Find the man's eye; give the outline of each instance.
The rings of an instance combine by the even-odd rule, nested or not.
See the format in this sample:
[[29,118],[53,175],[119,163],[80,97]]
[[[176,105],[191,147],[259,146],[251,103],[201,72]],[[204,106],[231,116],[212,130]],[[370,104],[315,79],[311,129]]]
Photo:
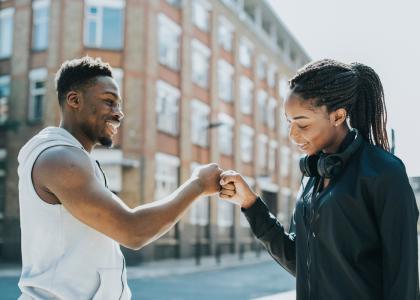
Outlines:
[[304,126],[298,125],[299,130],[300,129],[304,129],[308,127],[310,125],[302,125]]
[[106,103],[111,106],[115,103],[114,102],[113,100],[105,100]]

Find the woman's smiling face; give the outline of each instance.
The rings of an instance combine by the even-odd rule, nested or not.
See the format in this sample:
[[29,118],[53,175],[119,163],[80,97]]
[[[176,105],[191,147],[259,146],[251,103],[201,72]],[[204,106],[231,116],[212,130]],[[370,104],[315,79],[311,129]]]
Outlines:
[[289,137],[298,147],[302,151],[309,155],[313,155],[321,151],[328,153],[332,153],[336,151],[341,141],[338,137],[338,130],[337,126],[344,126],[342,121],[337,122],[337,111],[328,113],[326,106],[314,106],[314,100],[304,100],[297,95],[292,93],[285,101],[284,108],[287,120],[289,124]]

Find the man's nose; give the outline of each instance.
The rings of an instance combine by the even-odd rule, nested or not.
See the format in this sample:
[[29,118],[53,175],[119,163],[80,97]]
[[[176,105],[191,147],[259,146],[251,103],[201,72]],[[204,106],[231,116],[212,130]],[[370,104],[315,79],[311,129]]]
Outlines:
[[122,110],[121,106],[118,106],[114,111],[114,115],[116,115],[117,116],[119,121],[121,121],[124,117],[125,116]]

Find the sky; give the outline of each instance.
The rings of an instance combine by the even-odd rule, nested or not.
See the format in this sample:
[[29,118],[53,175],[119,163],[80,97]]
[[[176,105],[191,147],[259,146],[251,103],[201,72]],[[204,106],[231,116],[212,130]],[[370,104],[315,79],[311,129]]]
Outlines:
[[403,160],[409,176],[420,176],[420,52],[420,0],[354,0],[350,1],[338,0],[267,0],[271,5],[290,32],[305,50],[312,60],[327,58],[332,58],[346,63],[357,62],[363,63],[371,67],[378,73],[384,87],[385,98],[388,114],[388,126],[394,128],[396,136],[396,155]]

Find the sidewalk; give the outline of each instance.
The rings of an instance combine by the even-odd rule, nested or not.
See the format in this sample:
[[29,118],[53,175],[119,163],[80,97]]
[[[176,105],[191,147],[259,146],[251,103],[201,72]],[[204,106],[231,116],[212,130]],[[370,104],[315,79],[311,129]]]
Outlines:
[[[245,252],[242,259],[240,259],[238,254],[226,254],[221,256],[219,265],[214,256],[209,256],[201,257],[200,265],[196,265],[196,262],[194,258],[175,259],[169,259],[165,260],[148,262],[133,266],[127,266],[127,275],[129,279],[144,278],[152,278],[164,276],[177,275],[199,272],[206,272],[216,270],[260,263],[271,260],[271,257],[265,251],[261,251],[258,257],[255,252]],[[0,262],[0,278],[5,277],[20,277],[21,268],[20,264],[14,263]]]
[[255,252],[245,252],[242,259],[240,259],[238,254],[226,254],[221,256],[219,265],[214,256],[209,256],[201,257],[200,265],[196,265],[195,258],[173,259],[149,262],[140,264],[136,266],[131,266],[127,267],[127,275],[129,279],[142,278],[151,278],[164,276],[188,274],[198,272],[205,272],[255,264],[271,260],[272,259],[267,252],[261,251],[258,257]]

